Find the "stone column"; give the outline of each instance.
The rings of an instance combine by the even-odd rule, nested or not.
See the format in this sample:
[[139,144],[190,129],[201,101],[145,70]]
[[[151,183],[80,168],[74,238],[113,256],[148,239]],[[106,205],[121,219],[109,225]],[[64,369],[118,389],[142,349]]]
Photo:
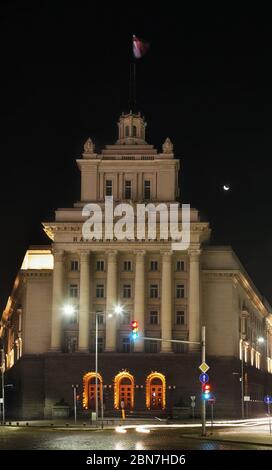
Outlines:
[[[199,342],[201,339],[201,330],[200,307],[200,262],[199,264],[200,250],[196,249],[189,251],[190,262],[189,275],[189,337],[189,341],[194,341]],[[200,346],[198,345],[189,345],[189,351],[195,351],[199,350]]]
[[[169,250],[169,252],[162,252],[162,274],[161,297],[161,332],[162,338],[168,339],[172,339],[172,254]],[[161,351],[163,353],[168,353],[172,352],[172,343],[168,342],[162,342]]]
[[62,309],[64,301],[63,293],[64,283],[64,253],[61,249],[60,251],[54,251],[54,269],[53,274],[52,297],[52,310],[51,333],[51,345],[50,350],[53,352],[57,352],[61,351],[62,335]]
[[[135,254],[135,261],[136,259],[135,268],[135,278],[134,301],[134,315],[133,320],[138,321],[139,325],[139,334],[144,336],[145,328],[145,251],[136,251]],[[134,344],[134,352],[144,352],[144,340],[137,339]]]
[[89,323],[90,311],[90,256],[89,251],[83,249],[80,253],[80,288],[79,311],[79,327],[78,348],[78,352],[89,352],[89,333],[90,327]]
[[[109,251],[107,261],[107,282],[106,305],[106,343],[105,352],[111,352],[116,351],[116,327],[117,323],[116,320],[116,316],[114,312],[114,309],[117,303],[117,251]],[[113,316],[109,317],[109,314]]]

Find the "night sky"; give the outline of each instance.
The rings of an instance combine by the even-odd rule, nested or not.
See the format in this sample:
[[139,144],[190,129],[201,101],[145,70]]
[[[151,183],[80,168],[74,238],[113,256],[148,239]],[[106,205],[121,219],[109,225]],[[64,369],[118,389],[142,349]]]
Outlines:
[[[137,106],[148,122],[147,141],[160,148],[167,135],[173,140],[176,154],[182,161],[181,186],[182,200],[198,208],[203,220],[209,220],[213,230],[212,243],[231,245],[261,292],[272,302],[271,185],[272,131],[272,20],[267,11],[238,14],[236,10],[217,14],[206,11],[183,11],[177,6],[180,2],[166,2],[164,8],[157,2],[122,2],[82,2],[82,7],[69,8],[65,2],[40,2],[40,6],[9,0],[0,6],[1,81],[0,198],[1,220],[0,303],[4,305],[28,245],[49,243],[41,228],[41,220],[53,220],[55,208],[70,206],[80,198],[79,173],[75,161],[81,154],[84,141],[91,135],[99,151],[105,144],[113,143],[117,137],[117,122],[120,112],[127,110],[132,33],[148,40],[151,46],[149,53],[137,63]],[[232,189],[227,193],[222,190],[223,183],[229,183]]]

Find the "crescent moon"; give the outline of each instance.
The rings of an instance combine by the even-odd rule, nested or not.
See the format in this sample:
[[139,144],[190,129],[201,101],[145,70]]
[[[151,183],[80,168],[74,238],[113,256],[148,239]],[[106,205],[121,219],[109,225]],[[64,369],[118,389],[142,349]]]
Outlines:
[[223,189],[226,191],[229,191],[230,187],[231,186],[225,185],[223,185]]

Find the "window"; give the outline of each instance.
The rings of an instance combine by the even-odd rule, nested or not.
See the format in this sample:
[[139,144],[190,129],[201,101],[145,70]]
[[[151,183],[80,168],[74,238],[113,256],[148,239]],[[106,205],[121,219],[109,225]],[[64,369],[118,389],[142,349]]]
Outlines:
[[96,297],[99,298],[104,298],[104,285],[102,284],[97,284],[96,287]]
[[150,263],[150,270],[153,271],[158,271],[158,261],[152,260]]
[[112,180],[106,180],[106,196],[112,196]]
[[77,351],[77,337],[75,336],[68,336],[66,339],[66,349],[68,353],[73,353]]
[[79,271],[79,262],[76,260],[71,260],[70,267],[71,271]]
[[129,180],[125,180],[125,199],[131,199],[132,197],[132,182]]
[[144,183],[144,199],[149,200],[151,197],[151,184],[150,180],[145,180]]
[[131,261],[124,261],[123,266],[123,270],[128,272],[132,271],[132,265]]
[[131,320],[130,321],[131,317],[131,316],[130,312],[126,311],[128,312],[123,312],[122,316],[121,317],[121,323],[124,325],[129,325]]
[[150,311],[150,324],[153,325],[158,325],[159,321],[158,316],[158,311],[152,311],[154,310]]
[[69,287],[69,296],[72,298],[77,298],[78,296],[78,285],[74,284],[71,284]]
[[123,285],[123,298],[131,298],[131,286],[130,284],[127,284]]
[[97,260],[96,263],[96,271],[104,271],[105,269],[105,265],[104,260]]
[[174,349],[175,353],[183,353],[187,352],[188,348],[188,345],[183,343],[173,343],[174,345]]
[[104,313],[102,311],[98,311],[96,312],[98,325],[103,325],[104,323]]
[[125,353],[130,353],[131,351],[131,345],[130,338],[128,337],[126,337],[122,339],[122,352]]
[[158,298],[158,285],[156,284],[151,284],[150,287],[150,298]]
[[97,348],[98,346],[98,353],[102,353],[104,349],[104,338],[102,337],[98,337]]
[[183,299],[185,295],[185,291],[184,286],[183,284],[177,284],[176,287],[176,298],[181,299],[182,297]]
[[176,271],[184,271],[184,268],[185,264],[184,266],[184,261],[181,260],[177,260],[176,265]]
[[133,132],[133,137],[136,137],[137,133],[137,129],[136,126],[133,126],[132,130]]
[[185,323],[185,312],[182,310],[178,310],[176,313],[176,324],[179,325],[184,325]]
[[146,342],[146,352],[149,353],[157,353],[158,351],[158,345],[157,341],[154,341],[150,340]]
[[74,306],[74,310],[73,311],[69,316],[67,319],[69,324],[76,324],[78,321],[78,307]]
[[129,135],[129,126],[126,126],[125,129],[125,136],[128,137]]

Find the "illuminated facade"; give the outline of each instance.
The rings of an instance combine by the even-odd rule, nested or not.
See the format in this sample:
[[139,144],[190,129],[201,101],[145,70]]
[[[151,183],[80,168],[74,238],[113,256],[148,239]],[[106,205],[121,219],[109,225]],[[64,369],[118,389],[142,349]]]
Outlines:
[[[121,400],[129,412],[172,413],[173,407],[189,408],[191,395],[197,396],[197,408],[200,402],[199,367],[201,357],[197,346],[155,340],[160,338],[200,342],[201,324],[207,327],[207,360],[211,368],[209,374],[217,402],[217,414],[229,416],[238,414],[241,401],[240,376],[242,358],[245,370],[245,394],[250,395],[252,414],[262,409],[262,397],[271,385],[272,371],[272,309],[259,293],[230,247],[217,247],[209,245],[210,232],[209,223],[200,221],[198,210],[191,208],[191,242],[188,251],[174,251],[170,239],[162,239],[158,231],[155,239],[108,238],[103,226],[102,238],[83,239],[82,229],[86,216],[82,217],[82,210],[86,203],[99,203],[103,213],[105,196],[112,196],[115,206],[121,202],[129,202],[133,208],[138,203],[165,203],[167,207],[180,199],[179,178],[180,160],[175,157],[172,142],[166,139],[160,152],[146,142],[145,134],[146,124],[141,114],[121,114],[118,125],[119,133],[117,142],[97,153],[91,138],[85,143],[83,155],[77,162],[81,175],[81,199],[71,208],[57,209],[54,222],[43,222],[44,229],[50,240],[48,247],[32,247],[27,252],[2,318],[0,332],[5,341],[7,374],[15,386],[9,397],[9,414],[15,417],[51,417],[54,404],[62,398],[72,406],[71,384],[78,383],[82,413],[89,413],[95,402],[95,318],[98,317],[99,385],[99,398],[103,393],[106,413],[119,413]],[[130,341],[131,320],[138,320],[140,334],[152,339]],[[114,313],[116,305],[123,306],[123,314],[116,317]],[[65,307],[70,306],[68,317]]]

